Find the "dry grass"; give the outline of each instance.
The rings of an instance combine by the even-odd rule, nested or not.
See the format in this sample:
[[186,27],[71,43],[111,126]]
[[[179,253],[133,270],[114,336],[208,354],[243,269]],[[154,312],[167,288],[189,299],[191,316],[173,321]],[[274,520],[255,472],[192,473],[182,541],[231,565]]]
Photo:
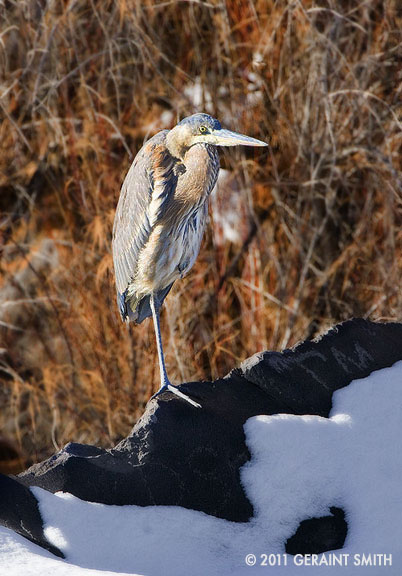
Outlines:
[[[159,380],[152,322],[128,328],[121,324],[115,304],[110,246],[113,217],[121,183],[135,153],[147,137],[194,111],[207,110],[229,127],[272,142],[269,152],[233,150],[223,153],[222,164],[228,171],[220,184],[201,254],[191,274],[172,291],[162,320],[167,361],[173,382],[221,376],[246,357],[261,349],[279,349],[316,335],[335,322],[354,316],[400,321],[402,316],[401,273],[402,178],[401,174],[402,18],[396,1],[288,1],[251,0],[229,1],[43,0],[7,0],[0,3],[0,199],[1,215],[0,308],[1,432],[18,443],[28,462],[41,459],[69,440],[109,446],[128,433]],[[234,209],[231,241],[223,223],[232,205]]]

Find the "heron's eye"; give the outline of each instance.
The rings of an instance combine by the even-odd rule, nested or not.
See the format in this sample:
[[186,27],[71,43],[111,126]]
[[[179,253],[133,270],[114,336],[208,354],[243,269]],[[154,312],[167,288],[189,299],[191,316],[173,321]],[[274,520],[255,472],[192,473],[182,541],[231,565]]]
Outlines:
[[208,132],[208,130],[206,126],[201,126],[199,130],[201,134],[202,133],[203,134]]

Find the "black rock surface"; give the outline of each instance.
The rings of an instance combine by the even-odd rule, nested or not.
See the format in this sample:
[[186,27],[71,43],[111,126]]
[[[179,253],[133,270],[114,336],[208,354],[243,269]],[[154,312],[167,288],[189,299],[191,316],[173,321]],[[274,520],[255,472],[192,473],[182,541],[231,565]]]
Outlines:
[[[134,427],[130,435],[111,450],[70,443],[60,452],[44,462],[35,465],[19,476],[18,482],[27,486],[39,486],[52,492],[67,491],[84,500],[109,504],[162,505],[178,505],[237,522],[246,522],[253,514],[253,508],[240,483],[240,468],[250,457],[245,441],[243,426],[246,420],[254,415],[282,413],[329,416],[334,391],[346,386],[353,380],[368,376],[371,372],[390,366],[402,358],[402,324],[384,324],[355,319],[337,326],[317,341],[304,342],[293,349],[282,352],[264,352],[251,357],[226,377],[212,382],[195,382],[181,385],[181,389],[202,404],[202,409],[197,409],[167,391],[148,403],[144,414]],[[322,550],[331,549],[334,534],[326,543],[324,534],[318,545]],[[3,514],[0,523],[7,521]]]
[[319,554],[331,550],[338,550],[343,547],[347,533],[347,524],[345,518],[345,513],[341,508],[335,507],[330,508],[331,515],[317,518],[312,518],[302,521],[294,535],[288,539],[285,545],[285,549],[287,553],[292,555],[301,554]]
[[0,474],[0,523],[6,527],[13,530],[26,538],[48,550],[59,557],[64,558],[64,554],[56,547],[48,542],[45,537],[43,529],[43,522],[40,513],[37,500],[31,491],[25,486],[13,479],[4,475]]

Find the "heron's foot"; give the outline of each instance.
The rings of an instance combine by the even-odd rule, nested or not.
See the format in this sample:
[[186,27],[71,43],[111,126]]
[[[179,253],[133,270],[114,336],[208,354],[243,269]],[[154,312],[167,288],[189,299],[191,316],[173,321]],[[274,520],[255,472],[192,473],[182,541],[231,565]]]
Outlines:
[[201,405],[193,400],[188,396],[179,390],[179,388],[169,383],[167,383],[161,386],[161,388],[150,398],[152,399],[159,395],[161,393],[167,390],[168,390],[177,396],[181,398],[189,403],[193,406],[197,408],[201,408]]

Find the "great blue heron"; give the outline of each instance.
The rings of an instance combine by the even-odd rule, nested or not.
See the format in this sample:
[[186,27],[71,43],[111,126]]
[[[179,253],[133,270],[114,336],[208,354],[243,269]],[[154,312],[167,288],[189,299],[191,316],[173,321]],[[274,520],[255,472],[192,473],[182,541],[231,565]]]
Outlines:
[[198,113],[184,119],[172,129],[159,132],[148,141],[137,154],[123,183],[114,221],[113,236],[113,258],[115,271],[118,305],[123,321],[133,321],[137,323],[152,315],[155,329],[160,371],[161,385],[159,392],[166,389],[197,407],[201,406],[170,383],[166,371],[161,337],[159,316],[161,305],[176,280],[185,276],[193,266],[199,251],[207,217],[209,195],[215,185],[219,170],[219,157],[216,146],[267,146],[265,142],[221,128],[219,121],[204,113]]

